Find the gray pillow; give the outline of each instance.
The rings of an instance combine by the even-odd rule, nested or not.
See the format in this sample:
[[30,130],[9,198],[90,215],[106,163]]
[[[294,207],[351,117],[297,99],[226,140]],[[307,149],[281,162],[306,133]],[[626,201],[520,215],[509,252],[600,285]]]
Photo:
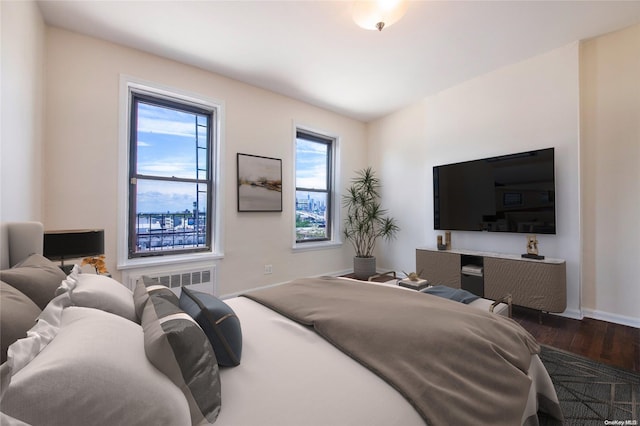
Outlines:
[[242,335],[240,322],[234,311],[225,303],[213,295],[188,289],[183,286],[180,298],[180,307],[198,322],[207,336],[215,352],[219,366],[236,366],[240,364],[242,349]]
[[133,294],[135,312],[140,323],[142,312],[150,294],[154,294],[156,296],[167,300],[176,306],[179,306],[179,301],[176,295],[167,287],[159,283],[156,279],[144,276],[137,280],[136,287]]
[[0,280],[4,281],[23,293],[31,299],[40,309],[44,309],[47,304],[55,295],[55,291],[66,277],[65,273],[53,262],[41,255],[37,254],[33,254],[26,259],[9,269],[0,271]]
[[74,267],[73,271],[62,283],[55,293],[60,294],[68,292],[72,305],[99,309],[108,312],[121,316],[135,322],[139,322],[135,311],[132,291],[111,277],[89,273],[85,274],[80,273],[77,267]]
[[35,303],[24,294],[8,284],[0,280],[0,329],[1,359],[0,363],[4,363],[7,358],[7,350],[10,345],[17,340],[26,337],[27,331],[33,327],[41,310]]
[[438,285],[423,289],[421,292],[431,294],[440,297],[448,299],[466,304],[469,304],[480,297],[466,290],[460,289],[456,289],[446,286]]
[[144,332],[144,345],[147,356],[151,363],[173,381],[183,392],[188,402],[191,415],[191,423],[195,425],[204,422],[214,423],[219,413],[221,405],[221,388],[218,365],[215,354],[204,332],[192,318],[169,300],[152,293],[144,306],[141,322]]
[[11,377],[11,381],[2,398],[2,411],[12,417],[34,425],[68,426],[159,425],[173,426],[190,424],[189,408],[182,392],[164,375],[149,362],[144,351],[144,336],[140,325],[116,315],[95,309],[70,306],[63,311],[60,329],[51,342],[30,362]]

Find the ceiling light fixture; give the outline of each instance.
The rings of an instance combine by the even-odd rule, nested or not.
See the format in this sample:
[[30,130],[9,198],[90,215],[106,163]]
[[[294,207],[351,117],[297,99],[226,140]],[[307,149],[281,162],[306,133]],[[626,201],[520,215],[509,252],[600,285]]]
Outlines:
[[402,18],[407,10],[408,4],[408,0],[357,0],[353,4],[352,16],[357,25],[365,29],[382,31],[382,29],[390,26]]

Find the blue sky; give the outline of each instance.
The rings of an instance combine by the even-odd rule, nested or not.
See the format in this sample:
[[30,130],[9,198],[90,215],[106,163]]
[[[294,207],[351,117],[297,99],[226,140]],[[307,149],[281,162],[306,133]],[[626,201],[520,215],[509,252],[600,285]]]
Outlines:
[[[138,137],[137,152],[138,174],[168,177],[196,178],[196,115],[147,104],[140,102],[138,113]],[[186,210],[192,211],[196,195],[195,185],[186,183],[158,182],[138,179],[138,199],[137,212],[142,213],[171,212],[182,212]],[[296,186],[326,190],[326,167],[327,145],[298,139],[298,151],[296,157]],[[204,145],[206,140],[206,128],[200,130],[200,145]],[[200,162],[205,162],[204,150],[200,150]],[[201,197],[201,210],[204,209],[206,197]],[[205,178],[207,174],[203,171],[200,178]],[[203,163],[199,168],[205,168]]]
[[[138,139],[137,152],[138,174],[168,177],[196,178],[196,115],[146,104],[139,102],[138,119]],[[139,179],[138,184],[138,212],[181,212],[185,210],[192,210],[196,195],[195,185],[187,183],[157,182],[152,182]],[[201,147],[206,141],[206,130],[201,131],[199,135]],[[200,162],[206,162],[205,150],[200,150]],[[203,210],[206,204],[202,204],[199,210]],[[202,172],[201,178],[206,177],[206,173]],[[205,168],[206,164],[201,164],[199,168]]]
[[296,186],[305,188],[325,190],[327,181],[326,171],[327,151],[327,144],[312,142],[302,139],[297,139],[296,170]]

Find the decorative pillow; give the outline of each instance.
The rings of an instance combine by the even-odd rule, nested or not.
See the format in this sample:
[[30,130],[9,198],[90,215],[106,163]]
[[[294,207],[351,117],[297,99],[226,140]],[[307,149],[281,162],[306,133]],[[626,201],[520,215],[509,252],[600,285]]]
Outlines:
[[6,270],[0,271],[0,280],[4,281],[23,293],[31,299],[40,309],[44,309],[47,304],[55,295],[55,291],[66,277],[65,273],[53,262],[39,254],[34,254],[11,268]]
[[136,314],[139,320],[141,320],[142,312],[151,293],[159,297],[168,300],[176,306],[179,306],[179,301],[176,295],[167,287],[161,284],[156,280],[147,276],[144,276],[137,280],[137,281],[133,296]]
[[95,308],[121,316],[135,322],[139,322],[135,310],[133,296],[133,292],[117,281],[107,276],[92,274],[85,274],[79,273],[78,267],[74,265],[74,268],[69,276],[62,283],[56,292],[57,295],[68,291],[72,305],[82,307]]
[[149,360],[181,389],[188,402],[191,415],[191,424],[196,425],[205,422],[213,423],[219,414],[221,403],[221,387],[217,360],[209,341],[195,321],[178,307],[166,299],[151,294],[143,310],[141,323],[144,331],[144,347]]
[[68,306],[63,312],[60,330],[53,340],[27,365],[11,377],[11,381],[2,398],[2,413],[32,425],[38,424],[74,426],[98,425],[102,426],[123,425],[163,425],[170,426],[191,424],[188,405],[181,391],[164,375],[151,364],[145,355],[142,328],[137,324],[118,316],[95,309]]
[[242,335],[240,322],[234,311],[225,303],[213,295],[188,289],[183,287],[180,299],[180,307],[198,322],[207,336],[215,352],[219,365],[224,366],[236,366],[240,364],[242,348]]
[[56,336],[60,328],[64,309],[71,305],[68,292],[55,297],[38,316],[37,321],[33,327],[27,331],[27,336],[12,343],[7,350],[7,364],[11,364],[12,374],[15,374],[32,361]]
[[421,292],[430,294],[466,304],[469,304],[480,297],[466,290],[460,289],[456,289],[446,286],[438,285],[423,289]]
[[4,363],[7,358],[7,350],[10,345],[17,340],[27,336],[27,331],[33,327],[41,310],[34,302],[21,292],[4,282],[0,281],[0,331],[1,359],[0,363]]

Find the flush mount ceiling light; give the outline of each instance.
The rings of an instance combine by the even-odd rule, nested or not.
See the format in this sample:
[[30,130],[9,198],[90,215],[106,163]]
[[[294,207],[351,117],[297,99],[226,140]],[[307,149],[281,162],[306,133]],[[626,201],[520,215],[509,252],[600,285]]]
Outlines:
[[352,12],[353,20],[361,27],[365,29],[382,31],[382,29],[390,26],[402,18],[406,11],[408,4],[408,0],[360,0],[354,2]]

